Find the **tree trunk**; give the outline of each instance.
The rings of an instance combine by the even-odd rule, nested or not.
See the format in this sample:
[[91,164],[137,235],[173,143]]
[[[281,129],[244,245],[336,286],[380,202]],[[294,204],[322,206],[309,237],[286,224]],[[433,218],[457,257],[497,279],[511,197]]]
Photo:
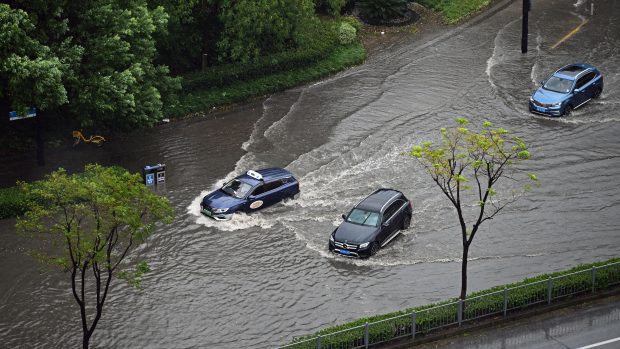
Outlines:
[[92,333],[88,332],[85,332],[83,335],[83,349],[87,349],[89,348],[89,344],[90,338]]
[[462,267],[462,271],[461,280],[462,278],[461,290],[460,299],[465,300],[466,296],[467,288],[467,271],[468,255],[469,243],[465,242],[464,242],[463,246]]

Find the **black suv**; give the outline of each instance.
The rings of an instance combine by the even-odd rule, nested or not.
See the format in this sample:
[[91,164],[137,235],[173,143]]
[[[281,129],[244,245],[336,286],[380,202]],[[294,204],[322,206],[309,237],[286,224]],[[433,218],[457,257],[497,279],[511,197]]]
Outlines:
[[402,192],[392,189],[379,189],[358,203],[347,215],[343,215],[344,222],[329,236],[329,250],[340,255],[365,258],[373,255],[382,247],[388,244],[400,231],[408,228],[411,222],[412,210],[411,202],[406,198]]

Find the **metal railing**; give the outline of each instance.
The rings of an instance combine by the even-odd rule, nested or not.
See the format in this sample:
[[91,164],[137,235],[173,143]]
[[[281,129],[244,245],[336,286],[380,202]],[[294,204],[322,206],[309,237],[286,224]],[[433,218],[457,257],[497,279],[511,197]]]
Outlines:
[[447,303],[382,320],[314,337],[306,336],[293,339],[292,343],[280,347],[280,349],[348,349],[364,348],[402,338],[408,337],[414,340],[416,336],[428,334],[436,330],[460,326],[466,322],[502,314],[506,316],[510,313],[541,304],[550,304],[554,301],[582,294],[594,293],[598,290],[620,285],[620,262],[617,262],[576,272],[499,290],[468,298]]

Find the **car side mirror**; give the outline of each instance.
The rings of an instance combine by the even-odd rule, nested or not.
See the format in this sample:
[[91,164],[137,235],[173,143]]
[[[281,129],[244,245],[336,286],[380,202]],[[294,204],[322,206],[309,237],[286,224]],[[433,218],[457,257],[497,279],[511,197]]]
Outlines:
[[389,226],[389,222],[383,222],[382,226],[384,227],[388,227]]
[[573,90],[575,91],[573,92],[578,93],[582,91],[582,89],[581,88],[577,88]]
[[342,217],[345,221],[346,219],[346,215],[344,214],[342,214]]
[[540,84],[541,84],[541,86],[545,84],[546,80],[542,80]]

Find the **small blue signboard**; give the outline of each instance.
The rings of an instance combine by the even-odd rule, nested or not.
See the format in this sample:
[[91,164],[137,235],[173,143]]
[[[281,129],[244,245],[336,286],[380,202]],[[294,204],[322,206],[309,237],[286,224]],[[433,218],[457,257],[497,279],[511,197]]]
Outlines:
[[15,111],[11,111],[8,113],[9,117],[9,121],[13,121],[28,118],[35,117],[36,115],[36,108],[32,107],[27,111],[25,115],[20,115]]
[[155,173],[147,173],[146,176],[145,181],[147,186],[153,186],[155,183]]

